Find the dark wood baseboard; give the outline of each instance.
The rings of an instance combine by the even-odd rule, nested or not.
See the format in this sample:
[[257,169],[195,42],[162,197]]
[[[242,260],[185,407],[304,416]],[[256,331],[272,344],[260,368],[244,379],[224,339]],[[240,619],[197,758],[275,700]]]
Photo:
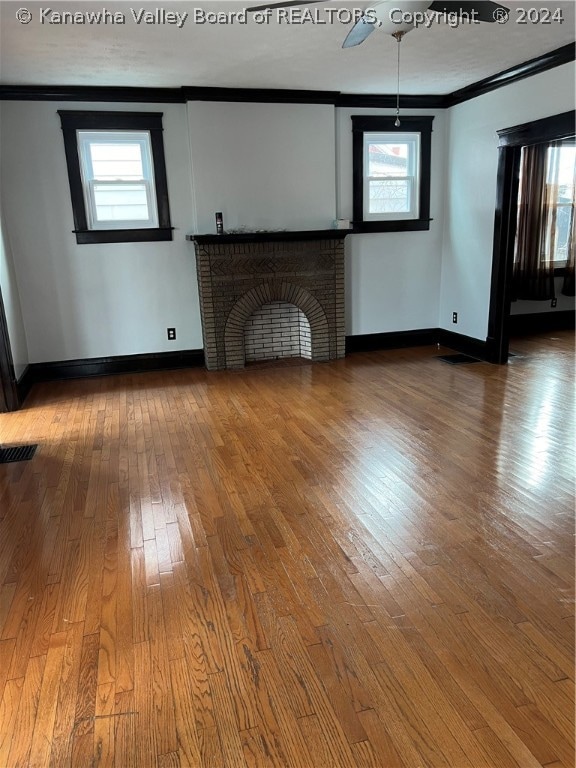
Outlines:
[[483,341],[475,338],[444,329],[437,329],[437,335],[435,341],[441,345],[449,348],[455,351],[478,359],[492,362],[491,350],[487,341]]
[[402,348],[407,347],[424,346],[436,343],[436,338],[438,330],[433,328],[408,331],[355,335],[346,337],[346,353]]
[[34,383],[34,379],[32,369],[30,365],[27,365],[24,371],[17,382],[17,387],[19,403],[21,407],[29,393]]
[[[18,381],[19,402],[23,403],[34,383],[38,382],[98,376],[168,370],[204,366],[204,351],[200,349],[175,352],[82,359],[30,364]],[[346,353],[427,346],[438,344],[458,352],[483,360],[494,362],[489,339],[484,341],[440,328],[430,328],[407,331],[346,336]],[[575,329],[575,313],[560,312],[511,316],[511,332],[516,334],[545,332],[552,330]],[[522,326],[516,318],[522,318]]]
[[[499,363],[495,340],[489,337],[484,341],[440,328],[399,332],[346,336],[346,353],[392,349],[437,344],[477,359],[493,363]],[[510,316],[510,336],[528,335],[563,330],[575,330],[576,313],[569,311],[557,311],[555,312]]]
[[204,362],[204,354],[203,349],[197,350],[185,350],[177,352],[156,353],[72,360],[30,364],[22,378],[26,377],[25,385],[29,390],[32,384],[38,382],[79,378],[94,376],[148,372],[203,366]]
[[[168,370],[205,366],[203,349],[175,352],[81,359],[29,364],[18,382],[20,401],[22,404],[35,383],[41,382],[98,376]],[[350,336],[346,337],[346,353],[379,350],[426,346],[438,343],[471,355],[470,344],[464,345],[453,338],[440,338],[441,334],[462,339],[468,339],[436,328],[418,330]],[[469,340],[481,346],[484,342]]]
[[430,328],[409,331],[371,334],[346,337],[346,352],[370,351],[440,344],[453,350],[482,360],[491,360],[489,346],[487,342],[440,328]]
[[559,311],[513,315],[510,316],[509,325],[510,336],[518,336],[545,333],[552,331],[567,330],[574,330],[576,326],[576,313],[570,310],[564,311],[564,310]]

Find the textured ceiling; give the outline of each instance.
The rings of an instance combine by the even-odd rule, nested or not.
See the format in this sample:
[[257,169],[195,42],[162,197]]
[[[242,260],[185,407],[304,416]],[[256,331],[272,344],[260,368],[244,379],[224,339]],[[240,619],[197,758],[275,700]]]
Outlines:
[[[346,23],[347,11],[367,8],[367,2],[324,2],[306,8],[316,10],[312,20],[289,24],[275,13],[260,25],[249,15],[246,23],[194,23],[208,12],[236,13],[252,3],[234,2],[121,2],[36,2],[3,0],[0,4],[0,80],[5,85],[85,85],[159,87],[200,86],[333,90],[351,93],[394,93],[396,86],[396,43],[390,36],[377,31],[359,47],[344,49],[340,46],[351,25]],[[507,24],[465,24],[454,29],[443,22],[412,30],[403,40],[401,92],[408,94],[446,94],[571,42],[575,39],[575,3],[562,1],[514,2],[500,0],[512,10]],[[123,14],[125,24],[49,24],[55,17],[45,9],[57,12],[108,12]],[[141,10],[189,14],[183,25],[136,23]],[[531,15],[537,23],[519,23],[529,8],[561,10],[565,21],[545,23],[545,14]],[[32,20],[24,25],[15,16],[23,6],[31,12]],[[399,0],[391,7],[406,6],[406,0]]]

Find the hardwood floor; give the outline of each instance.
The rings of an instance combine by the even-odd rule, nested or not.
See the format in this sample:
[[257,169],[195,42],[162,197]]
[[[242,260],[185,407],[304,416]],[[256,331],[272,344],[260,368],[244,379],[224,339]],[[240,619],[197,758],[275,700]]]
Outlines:
[[332,363],[209,374],[201,369],[37,385],[22,412],[0,416],[0,443],[40,443],[33,461],[0,466],[0,766],[161,766],[235,766],[520,768],[573,766],[574,334],[558,333],[551,339],[514,341],[516,356],[507,367],[479,364],[451,366],[437,360],[435,348],[356,354]]

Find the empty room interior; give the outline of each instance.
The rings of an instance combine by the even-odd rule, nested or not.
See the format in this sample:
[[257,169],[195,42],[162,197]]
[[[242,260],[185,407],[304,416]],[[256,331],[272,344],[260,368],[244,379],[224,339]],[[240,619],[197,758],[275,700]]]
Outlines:
[[574,2],[387,0],[129,2],[0,2],[0,768],[574,768],[574,352],[576,9]]

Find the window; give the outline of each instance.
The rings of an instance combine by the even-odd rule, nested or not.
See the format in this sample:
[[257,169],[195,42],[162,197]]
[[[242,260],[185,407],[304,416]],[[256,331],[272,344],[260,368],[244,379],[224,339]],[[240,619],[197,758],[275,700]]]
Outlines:
[[154,182],[149,132],[100,132],[78,131],[77,135],[87,217],[90,229],[100,229],[150,227],[158,227]]
[[170,220],[162,132],[162,115],[156,113],[89,112],[59,111],[62,125],[72,201],[76,237],[78,243],[100,243],[172,240],[172,231]]
[[391,231],[428,230],[430,225],[429,211],[430,205],[430,172],[432,117],[402,118],[402,128],[394,128],[394,117],[369,117],[353,116],[353,186],[354,230],[368,232]]
[[570,254],[576,189],[576,141],[572,138],[539,145],[522,146],[520,159],[517,228],[514,256],[515,265],[521,261],[531,247],[537,248],[537,261],[545,268],[563,270]]
[[576,177],[576,143],[574,139],[553,143],[547,151],[546,183],[549,189],[549,198],[555,209],[555,214],[553,224],[548,234],[548,245],[546,251],[555,268],[564,268],[569,255],[570,237],[573,225],[572,220],[574,214]]
[[420,163],[420,133],[411,134],[369,133],[365,132],[364,137],[364,173],[363,220],[418,219],[419,200],[417,195]]

